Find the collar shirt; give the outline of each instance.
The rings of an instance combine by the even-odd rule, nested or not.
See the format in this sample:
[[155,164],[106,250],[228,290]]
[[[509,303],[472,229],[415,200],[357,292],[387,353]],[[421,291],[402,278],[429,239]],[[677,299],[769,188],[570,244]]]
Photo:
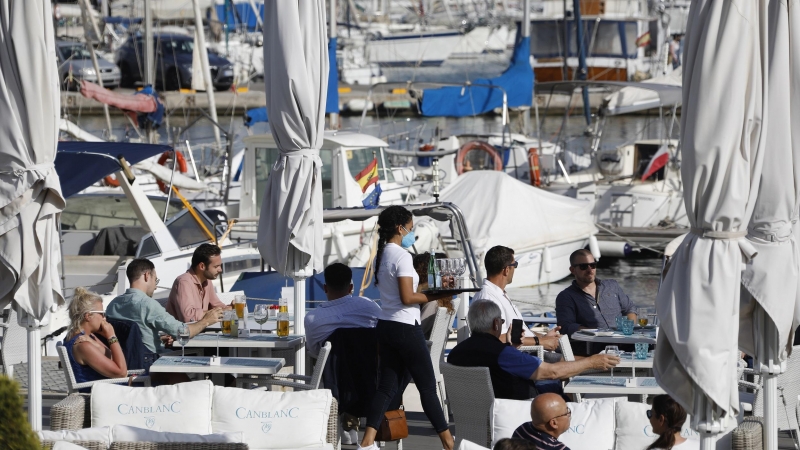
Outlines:
[[195,322],[201,320],[205,313],[209,310],[215,308],[224,308],[227,306],[220,301],[215,292],[214,287],[210,280],[201,283],[195,274],[190,270],[176,278],[173,284],[166,307],[167,312],[178,320],[184,322]]
[[625,293],[615,280],[601,280],[597,279],[595,283],[597,287],[597,298],[583,291],[575,281],[556,297],[556,312],[557,320],[562,332],[570,336],[582,326],[589,328],[612,328],[616,326],[616,317],[623,316],[629,313],[635,313],[635,305]]
[[306,334],[306,344],[308,352],[311,356],[316,356],[324,343],[333,332],[340,328],[374,328],[381,313],[381,309],[373,300],[363,297],[348,295],[344,297],[319,304],[316,308],[308,311],[304,319],[304,323]]
[[[473,301],[480,300],[490,300],[499,306],[501,311],[501,316],[504,321],[501,332],[503,334],[507,333],[508,329],[513,319],[524,320],[518,308],[513,304],[505,291],[487,279],[484,279],[481,290],[473,297]],[[534,333],[530,331],[523,320],[523,337],[533,337]]]
[[113,299],[106,309],[106,313],[109,318],[128,320],[136,323],[139,327],[144,345],[152,352],[157,353],[164,352],[165,350],[158,334],[161,331],[174,337],[178,337],[182,323],[166,312],[163,306],[140,290],[130,288],[123,294]]

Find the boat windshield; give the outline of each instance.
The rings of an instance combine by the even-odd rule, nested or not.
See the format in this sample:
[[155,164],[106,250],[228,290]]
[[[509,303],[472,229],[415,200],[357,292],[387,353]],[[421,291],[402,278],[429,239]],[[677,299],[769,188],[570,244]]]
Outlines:
[[[124,226],[130,226],[137,227],[141,225],[134,211],[125,197],[113,195],[104,196],[100,195],[88,195],[84,196],[78,195],[69,198],[61,215],[62,229],[67,230],[100,230],[107,227]],[[150,198],[151,204],[162,217],[166,203],[166,199]],[[181,204],[171,202],[168,217],[173,216],[183,208]]]

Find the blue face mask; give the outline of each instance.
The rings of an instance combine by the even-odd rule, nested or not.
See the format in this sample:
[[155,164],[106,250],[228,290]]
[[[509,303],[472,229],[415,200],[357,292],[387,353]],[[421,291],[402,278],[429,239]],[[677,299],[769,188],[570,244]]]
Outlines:
[[402,248],[408,248],[412,246],[415,242],[416,240],[414,232],[409,232],[405,229],[406,228],[402,226],[400,227],[408,233],[402,238],[401,245]]

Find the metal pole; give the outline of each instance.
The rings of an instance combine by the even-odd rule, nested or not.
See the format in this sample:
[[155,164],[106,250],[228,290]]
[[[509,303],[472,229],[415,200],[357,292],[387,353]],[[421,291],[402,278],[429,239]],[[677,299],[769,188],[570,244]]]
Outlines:
[[[292,277],[294,281],[294,334],[300,336],[305,335],[304,325],[306,296],[306,280],[309,275],[305,267],[301,266],[303,258],[302,252],[290,245],[288,256],[293,263],[292,272]],[[305,346],[301,345],[296,349],[294,370],[297,375],[305,375]]]
[[569,30],[567,20],[567,0],[563,0],[563,81],[567,81],[570,79],[569,74],[569,67],[568,63],[569,49],[568,41],[569,37]]
[[[211,74],[203,27],[203,21],[200,6],[198,0],[193,0],[195,23],[196,43],[199,47],[199,52],[204,79],[204,83],[209,105],[209,114],[214,122],[218,122],[213,85],[211,81]],[[221,144],[219,128],[213,127],[216,146],[219,148]]]
[[[523,38],[529,38],[531,25],[530,22],[530,0],[523,0],[523,15],[521,27],[522,35]],[[527,137],[530,132],[530,107],[522,112],[523,126],[523,134]],[[530,48],[529,48],[526,56],[530,59]],[[532,94],[531,103],[534,101]],[[532,72],[530,76],[534,76]]]
[[777,392],[777,374],[763,373],[764,407],[763,415],[764,419],[763,449],[768,450],[777,450],[778,446],[777,431],[778,431],[777,414],[778,399]]
[[[579,60],[578,75],[578,79],[585,81],[587,78],[586,49],[584,41],[580,7],[580,0],[573,0],[574,9],[573,13],[576,30],[576,37]],[[591,124],[591,110],[589,100],[588,88],[585,85],[582,89],[584,108],[584,114],[587,126]]]
[[28,371],[28,411],[29,423],[34,431],[38,431],[42,430],[42,400],[41,347],[40,328],[34,324],[33,326],[28,325]]
[[[90,51],[91,58],[97,79],[97,83],[101,88],[104,87],[100,70],[94,47],[95,41],[89,36],[87,36],[87,45]],[[100,38],[98,27],[92,14],[91,13],[91,7],[87,0],[82,0],[81,5],[85,12],[87,17],[91,20],[93,28],[97,34],[97,37]],[[108,139],[112,141],[114,140],[112,132],[112,126],[110,116],[109,108],[107,104],[103,103],[104,114],[108,131]]]
[[[145,29],[145,35],[144,66],[145,70],[144,77],[144,82],[145,86],[154,86],[154,80],[155,76],[154,71],[154,48],[152,20],[152,11],[151,0],[145,0],[144,3],[145,9],[144,13]],[[148,123],[146,126],[147,139],[148,143],[153,143],[154,137],[152,126]]]
[[[336,0],[330,0],[329,27],[329,38],[333,39],[337,38],[338,34],[337,11],[337,7]],[[339,128],[339,113],[329,113],[330,121],[330,129],[335,130]],[[327,83],[338,83],[337,79],[332,80],[330,78]],[[331,68],[332,72],[337,73],[337,68]]]

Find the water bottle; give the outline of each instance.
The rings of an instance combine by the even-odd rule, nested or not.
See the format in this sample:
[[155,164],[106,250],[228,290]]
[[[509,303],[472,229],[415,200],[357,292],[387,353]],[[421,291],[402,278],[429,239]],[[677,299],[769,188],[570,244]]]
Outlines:
[[436,278],[435,271],[436,273],[435,264],[435,258],[433,252],[429,252],[429,259],[427,275],[428,281],[428,290],[437,290]]

